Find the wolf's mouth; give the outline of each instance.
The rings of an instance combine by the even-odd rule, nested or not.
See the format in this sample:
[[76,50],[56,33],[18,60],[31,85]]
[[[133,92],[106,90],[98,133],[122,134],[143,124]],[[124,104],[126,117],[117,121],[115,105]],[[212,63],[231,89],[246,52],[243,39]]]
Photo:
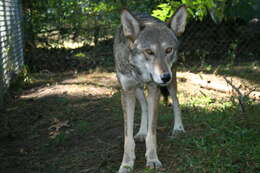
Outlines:
[[152,73],[150,73],[150,77],[152,80],[152,82],[160,86],[167,86],[170,82],[170,81],[165,83],[161,82],[163,83],[159,83],[154,80]]
[[163,87],[168,85],[170,83],[168,82],[166,83],[157,83],[158,85]]
[[150,73],[150,78],[151,78],[153,82],[155,82],[153,78],[152,73]]

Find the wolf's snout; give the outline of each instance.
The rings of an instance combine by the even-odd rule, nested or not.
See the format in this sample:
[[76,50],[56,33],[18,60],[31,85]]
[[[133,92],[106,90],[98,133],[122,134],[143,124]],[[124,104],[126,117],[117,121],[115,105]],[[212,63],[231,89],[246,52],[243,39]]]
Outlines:
[[161,80],[165,83],[169,82],[171,79],[171,74],[169,73],[164,73],[160,76],[161,78]]

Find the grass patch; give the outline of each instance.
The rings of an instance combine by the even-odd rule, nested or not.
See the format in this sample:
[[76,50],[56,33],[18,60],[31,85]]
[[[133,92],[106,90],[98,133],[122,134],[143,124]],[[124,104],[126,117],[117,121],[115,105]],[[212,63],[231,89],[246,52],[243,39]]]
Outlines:
[[[237,106],[228,101],[222,102],[213,99],[209,97],[196,97],[185,98],[186,101],[182,104],[184,123],[186,126],[186,134],[185,134],[173,139],[166,139],[162,137],[166,132],[159,133],[162,139],[158,146],[162,146],[159,156],[161,159],[165,160],[167,169],[164,173],[173,172],[244,172],[257,172],[260,168],[258,163],[260,150],[259,149],[260,144],[259,135],[260,129],[257,125],[260,119],[259,114],[260,109],[258,104],[253,104],[248,107],[249,112],[245,115],[243,115],[238,111]],[[172,121],[172,115],[171,110],[162,107],[161,114],[164,115],[159,116],[159,125],[168,126],[170,131],[169,121]],[[184,98],[179,99],[184,100]]]
[[[72,173],[87,172],[112,173],[117,171],[120,165],[123,154],[123,117],[120,100],[120,93],[109,83],[105,84],[99,83],[105,79],[110,82],[112,78],[108,74],[103,79],[99,76],[79,76],[65,74],[54,74],[44,75],[37,78],[43,82],[45,88],[41,88],[35,98],[32,90],[26,91],[31,97],[21,97],[8,104],[4,113],[0,117],[0,125],[4,128],[0,133],[0,172],[42,173],[40,172]],[[158,149],[159,157],[164,167],[156,173],[171,173],[175,172],[186,173],[208,172],[213,173],[232,172],[258,172],[260,168],[259,162],[260,148],[260,124],[260,107],[258,103],[252,102],[246,106],[247,114],[241,114],[236,103],[226,99],[217,99],[209,95],[193,95],[179,92],[179,97],[186,133],[172,139],[168,137],[171,131],[173,122],[172,108],[164,106],[161,101],[160,114],[158,118]],[[156,171],[145,168],[145,146],[141,144],[136,144],[136,155],[137,155],[134,173],[151,173]],[[89,86],[99,82],[93,91],[99,87],[112,90],[113,94],[103,94],[95,95],[85,89]],[[136,117],[138,123],[140,119],[140,107],[137,105]],[[57,136],[51,139],[50,132],[57,132]],[[68,92],[63,86],[70,88],[72,93]],[[46,83],[51,83],[48,88]],[[135,131],[139,130],[136,126]],[[35,77],[36,73],[31,75]]]

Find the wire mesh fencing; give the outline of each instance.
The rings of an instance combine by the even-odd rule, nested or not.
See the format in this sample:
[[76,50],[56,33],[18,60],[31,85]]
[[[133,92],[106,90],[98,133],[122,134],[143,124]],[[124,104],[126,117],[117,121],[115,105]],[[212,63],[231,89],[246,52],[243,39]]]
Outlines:
[[21,23],[22,19],[21,2],[20,0],[1,0],[0,3],[0,107],[1,107],[3,100],[4,95],[10,83],[11,78],[14,74],[18,73],[23,65],[23,51],[22,28]]
[[181,58],[185,61],[185,60],[194,61],[198,60],[204,62],[217,60],[219,64],[220,63],[227,62],[233,64],[249,61],[255,60],[259,60],[260,56],[260,22],[258,18],[253,19],[249,22],[246,22],[238,20],[231,20],[223,22],[220,24],[215,23],[209,18],[202,21],[190,21],[187,26],[184,34],[181,40],[182,40],[179,54]]

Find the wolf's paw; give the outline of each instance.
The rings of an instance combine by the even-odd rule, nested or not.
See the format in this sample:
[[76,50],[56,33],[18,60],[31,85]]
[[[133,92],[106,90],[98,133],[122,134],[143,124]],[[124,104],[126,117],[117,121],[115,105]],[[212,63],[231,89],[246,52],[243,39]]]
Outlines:
[[169,137],[173,138],[177,137],[185,133],[185,130],[183,129],[174,129],[172,132],[171,136]]
[[135,141],[141,142],[145,142],[145,141],[147,134],[146,133],[142,133],[138,132],[134,137]]
[[162,163],[157,159],[158,160],[151,160],[147,161],[146,166],[147,168],[154,169],[158,169],[162,167]]
[[133,168],[131,166],[125,165],[121,165],[119,170],[118,173],[129,173],[133,172]]

